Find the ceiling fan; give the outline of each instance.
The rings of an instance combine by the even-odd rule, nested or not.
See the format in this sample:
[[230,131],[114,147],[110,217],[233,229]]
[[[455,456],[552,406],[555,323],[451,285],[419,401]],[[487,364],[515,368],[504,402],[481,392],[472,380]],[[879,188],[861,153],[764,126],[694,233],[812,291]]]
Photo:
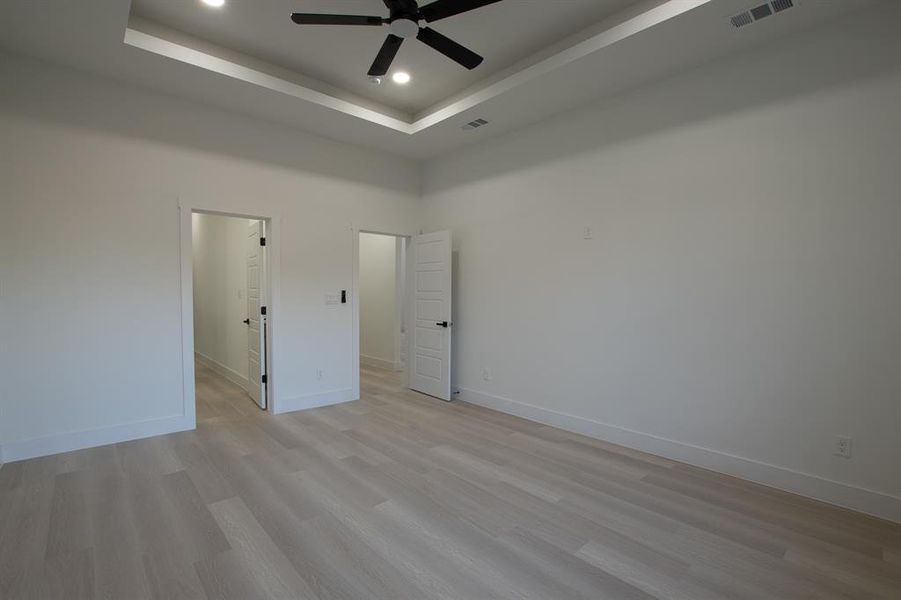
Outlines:
[[388,25],[390,31],[367,74],[373,77],[381,77],[387,73],[404,39],[414,37],[444,55],[470,70],[475,68],[484,60],[481,56],[427,26],[420,28],[419,21],[429,23],[479,8],[501,0],[437,0],[420,7],[415,0],[383,0],[390,12],[390,17],[348,15],[293,13],[291,19],[298,24],[376,26]]

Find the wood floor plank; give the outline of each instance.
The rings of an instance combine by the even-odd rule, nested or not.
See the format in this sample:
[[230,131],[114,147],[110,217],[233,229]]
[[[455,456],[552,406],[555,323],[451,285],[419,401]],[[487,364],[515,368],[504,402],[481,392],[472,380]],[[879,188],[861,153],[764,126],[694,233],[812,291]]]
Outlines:
[[[517,530],[503,537],[503,542],[524,560],[533,565],[544,576],[560,582],[575,590],[578,597],[589,599],[599,597],[622,598],[657,598],[656,592],[665,588],[658,583],[665,579],[675,584],[676,578],[666,569],[660,570],[648,565],[643,564],[644,569],[628,578],[622,569],[617,570],[611,569],[609,563],[600,564],[596,562],[583,560],[583,551],[573,554],[565,551],[523,530]],[[674,585],[667,589],[675,589]]]
[[0,598],[14,598],[25,590],[35,588],[30,581],[40,569],[45,559],[47,537],[49,528],[53,489],[52,478],[38,484],[22,484],[3,499],[10,504],[4,529],[0,537]]
[[860,534],[848,532],[841,527],[807,518],[793,510],[773,511],[773,505],[759,500],[755,501],[742,494],[735,494],[725,489],[698,482],[684,475],[668,473],[653,473],[645,477],[643,481],[704,502],[712,503],[750,518],[763,521],[762,526],[768,526],[795,533],[852,550],[858,553],[877,558],[881,557],[883,548],[879,541],[867,538]]
[[160,475],[143,478],[127,477],[128,502],[137,533],[137,544],[141,551],[146,578],[155,584],[156,593],[175,594],[186,597],[195,597],[200,590],[200,583],[192,563],[229,549],[228,543],[196,492],[186,486],[190,482],[186,474],[182,471],[168,475]]
[[116,444],[116,451],[122,469],[125,473],[140,476],[145,476],[149,474],[155,474],[162,475],[175,472],[183,468],[183,466],[172,448],[167,437],[161,436]]
[[203,448],[198,438],[195,436],[175,444],[174,451],[183,465],[187,474],[205,503],[209,504],[232,497],[236,493],[222,475],[215,468]]
[[73,553],[90,548],[92,544],[90,515],[85,498],[85,480],[83,472],[77,471],[55,475],[45,558],[50,559],[57,555]]
[[[155,600],[204,600],[206,596],[196,572],[192,572],[188,565],[180,566],[177,570],[161,561],[156,557],[146,554],[143,558],[143,566],[144,578],[151,598]],[[177,571],[177,575],[172,574]]]
[[241,600],[253,598],[267,598],[266,591],[255,577],[244,556],[235,551],[229,551],[224,553],[198,561],[194,565],[203,589],[205,597],[211,600]]
[[229,550],[230,546],[226,537],[186,472],[179,471],[161,477],[161,484],[166,493],[177,519],[176,526],[179,530],[180,538],[182,546],[191,546],[198,556],[212,555]]
[[225,534],[233,550],[247,566],[253,579],[264,592],[266,597],[303,599],[316,598],[316,594],[295,570],[288,559],[278,548],[239,497],[233,497],[213,504],[209,507],[220,528]]
[[68,553],[56,553],[43,564],[39,572],[30,582],[34,587],[31,594],[24,594],[39,600],[88,600],[95,597],[93,557],[92,551],[88,548]]
[[27,461],[20,461],[13,463],[8,463],[0,466],[0,492],[10,491],[16,488],[21,482],[24,469]]
[[[493,589],[504,590],[507,597],[530,598],[578,598],[579,594],[566,583],[544,577],[533,564],[511,551],[496,539],[452,515],[415,502],[398,503],[392,500],[377,507],[378,512],[415,527],[425,540],[439,548],[446,560],[455,562],[474,577]],[[632,589],[623,582],[616,581],[618,596],[599,588],[598,598],[652,598],[636,589]]]
[[198,599],[305,598],[320,600],[456,600],[525,599],[788,600],[805,599],[898,600],[901,596],[901,525],[461,402],[445,403],[402,388],[399,373],[369,368],[361,370],[361,400],[278,416],[260,410],[240,387],[197,365],[197,430],[7,464],[0,468],[0,598]]
[[98,599],[109,600],[125,597],[141,600],[153,597],[148,586],[133,512],[128,493],[127,478],[119,469],[91,469],[84,475],[91,480],[86,486],[89,510],[91,518],[91,544],[93,549],[95,594]]
[[417,588],[413,580],[407,577],[389,561],[357,536],[354,530],[330,514],[325,514],[302,524],[298,536],[307,544],[309,557],[304,574],[305,579],[321,582],[316,591],[321,598],[352,598],[356,599],[375,598],[387,599],[423,597],[423,592]]

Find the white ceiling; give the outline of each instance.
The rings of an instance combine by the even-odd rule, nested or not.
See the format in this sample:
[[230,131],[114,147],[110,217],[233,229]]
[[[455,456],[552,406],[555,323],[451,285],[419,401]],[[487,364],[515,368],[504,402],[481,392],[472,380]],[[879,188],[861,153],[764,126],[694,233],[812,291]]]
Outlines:
[[[368,68],[373,56],[369,43],[357,38],[347,40],[358,50],[342,50],[329,57],[338,70],[324,75],[298,71],[301,58],[290,64],[284,58],[259,56],[263,52],[224,38],[213,41],[208,31],[181,31],[130,16],[129,0],[4,0],[0,8],[0,50],[33,56],[341,140],[417,159],[430,158],[473,141],[482,140],[736,52],[743,51],[804,30],[854,10],[897,0],[795,0],[799,7],[736,31],[727,18],[764,0],[626,0],[626,9],[560,41],[574,25],[575,14],[599,6],[596,16],[624,3],[616,0],[535,0],[544,6],[573,3],[567,18],[531,27],[507,49],[504,39],[474,25],[472,32],[463,26],[470,14],[447,19],[461,30],[434,26],[487,55],[492,49],[492,68],[478,73],[478,80],[419,43],[400,57],[405,61],[423,60],[449,71],[448,79],[428,82],[423,91],[403,91],[415,95],[416,101],[378,97],[341,83],[341,79]],[[280,15],[296,9],[313,12],[336,6],[335,0],[226,0],[226,10],[246,9],[258,25],[272,5]],[[475,12],[499,13],[495,27],[508,28],[511,14],[532,14],[533,0],[506,0]],[[141,4],[177,5],[187,13],[200,0],[135,0]],[[356,12],[362,4],[378,9],[379,0],[341,0],[342,12]],[[473,131],[463,131],[460,126],[480,116],[490,124]],[[345,28],[352,31],[325,34],[324,44],[366,28]],[[415,78],[408,90],[421,84],[420,64],[407,63]],[[286,19],[284,36],[301,38],[297,27]],[[524,55],[548,39],[553,43],[531,55]],[[438,103],[414,115],[408,111],[434,102]],[[279,43],[264,44],[278,51]]]
[[469,71],[416,40],[406,41],[394,61],[392,71],[399,69],[412,74],[413,85],[399,86],[390,82],[379,85],[371,84],[365,74],[387,34],[387,27],[296,25],[288,18],[292,12],[330,13],[385,16],[389,14],[382,0],[228,0],[223,8],[210,8],[197,0],[132,0],[132,14],[142,18],[321,81],[331,86],[411,114],[417,114],[481,80],[638,2],[634,0],[508,0],[433,23],[431,27],[468,47],[486,59],[478,68]]

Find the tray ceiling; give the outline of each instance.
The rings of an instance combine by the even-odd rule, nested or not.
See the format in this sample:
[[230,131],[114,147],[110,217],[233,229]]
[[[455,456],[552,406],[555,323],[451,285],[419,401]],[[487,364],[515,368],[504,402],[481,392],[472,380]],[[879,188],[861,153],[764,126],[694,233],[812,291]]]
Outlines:
[[348,98],[361,97],[411,115],[416,115],[478,82],[635,4],[636,0],[506,0],[434,23],[432,27],[482,55],[486,60],[475,70],[469,71],[415,40],[408,40],[401,48],[391,70],[404,70],[412,76],[411,84],[400,86],[388,80],[377,86],[370,82],[366,73],[387,33],[387,27],[296,25],[288,18],[292,12],[352,14],[387,16],[388,12],[382,0],[227,0],[222,8],[210,8],[198,0],[133,0],[132,15],[309,78],[324,82],[333,94],[345,93]]

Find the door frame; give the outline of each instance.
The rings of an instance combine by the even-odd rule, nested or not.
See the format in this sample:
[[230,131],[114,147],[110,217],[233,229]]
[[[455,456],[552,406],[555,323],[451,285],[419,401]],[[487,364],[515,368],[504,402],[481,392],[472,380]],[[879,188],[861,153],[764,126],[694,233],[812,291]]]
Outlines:
[[259,220],[266,222],[267,243],[264,268],[266,279],[264,290],[267,303],[266,361],[267,383],[265,387],[267,398],[267,410],[274,414],[279,413],[278,404],[275,342],[278,338],[278,325],[280,289],[280,216],[272,211],[261,212],[257,209],[246,208],[240,205],[224,207],[219,205],[203,204],[178,200],[179,224],[179,239],[181,331],[183,379],[183,414],[189,422],[191,430],[196,428],[196,398],[194,361],[193,244],[192,214],[196,213]]
[[385,231],[374,229],[352,227],[353,252],[352,283],[351,287],[352,319],[352,355],[351,359],[352,375],[352,393],[355,400],[360,399],[360,315],[359,292],[360,250],[360,234],[364,233],[391,236],[404,239],[407,251],[405,253],[406,263],[404,267],[405,271],[405,294],[403,301],[407,306],[405,324],[407,348],[407,363],[403,371],[402,380],[403,386],[409,388],[409,363],[411,354],[410,315],[411,289],[410,280],[412,264],[411,260],[410,243],[415,234]]

